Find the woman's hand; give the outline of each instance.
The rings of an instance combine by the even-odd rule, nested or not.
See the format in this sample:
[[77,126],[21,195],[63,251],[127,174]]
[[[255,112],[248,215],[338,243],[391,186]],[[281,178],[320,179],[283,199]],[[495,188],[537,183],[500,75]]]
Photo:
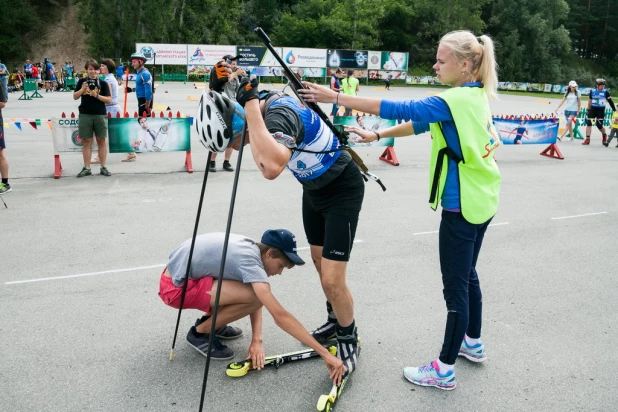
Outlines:
[[329,376],[335,386],[340,384],[344,374],[347,370],[342,361],[338,358],[329,353],[327,356],[323,357],[325,363],[329,371]]
[[317,85],[317,84],[309,82],[302,82],[304,86],[308,87],[308,89],[302,89],[298,90],[298,91],[306,102],[334,103],[336,102],[338,93],[326,87]]
[[248,353],[247,359],[251,359],[252,363],[252,367],[255,369],[260,370],[264,367],[265,359],[265,354],[263,350],[262,343],[258,341],[252,341],[249,348]]
[[356,139],[355,138],[355,142],[360,143],[369,143],[377,140],[377,136],[375,132],[363,129],[353,126],[347,127],[344,129],[348,132],[357,134],[360,138]]

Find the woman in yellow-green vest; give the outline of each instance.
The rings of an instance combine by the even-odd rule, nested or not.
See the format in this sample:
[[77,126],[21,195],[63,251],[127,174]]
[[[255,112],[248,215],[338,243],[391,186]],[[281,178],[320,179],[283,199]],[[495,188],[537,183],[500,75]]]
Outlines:
[[489,99],[495,97],[498,83],[493,42],[487,35],[477,37],[467,31],[457,31],[446,34],[440,41],[434,67],[440,82],[453,87],[439,95],[417,100],[398,102],[376,99],[354,97],[337,93],[323,87],[308,83],[309,89],[301,91],[308,102],[337,102],[341,105],[388,119],[403,120],[407,122],[390,128],[374,132],[352,127],[348,129],[361,137],[360,142],[370,142],[385,137],[401,137],[430,131],[432,138],[429,187],[429,203],[434,210],[441,204],[443,209],[439,233],[439,253],[447,315],[445,336],[439,358],[419,367],[406,367],[403,372],[406,379],[415,384],[449,390],[456,388],[454,365],[458,356],[462,356],[475,363],[486,360],[485,347],[481,339],[482,297],[478,276],[475,269],[485,232],[498,207],[501,176],[493,156],[500,142],[490,114]]
[[[359,91],[360,91],[359,80],[354,77],[354,70],[347,70],[347,77],[341,80],[341,91],[346,95],[352,96],[356,96]],[[345,111],[344,116],[350,116],[353,108],[345,106]]]

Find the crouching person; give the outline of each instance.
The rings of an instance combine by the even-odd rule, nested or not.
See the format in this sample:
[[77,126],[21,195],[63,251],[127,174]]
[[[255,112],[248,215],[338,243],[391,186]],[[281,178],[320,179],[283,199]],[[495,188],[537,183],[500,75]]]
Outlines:
[[[228,360],[234,357],[234,352],[220,341],[238,338],[244,333],[239,329],[228,324],[248,315],[251,321],[252,338],[248,353],[254,367],[260,370],[264,365],[265,356],[262,345],[262,305],[267,309],[278,326],[304,344],[315,350],[325,361],[330,377],[335,383],[339,383],[346,369],[341,361],[315,340],[296,318],[283,308],[272,293],[268,280],[270,276],[281,275],[283,271],[305,263],[297,253],[295,236],[285,229],[266,230],[259,243],[243,235],[230,234],[223,280],[219,279],[219,274],[225,238],[225,233],[214,233],[202,234],[196,238],[183,309],[196,309],[206,312],[187,333],[187,342],[205,357],[208,353],[212,310],[214,304],[218,282],[222,282],[213,346],[210,350],[212,359]],[[190,238],[169,255],[169,261],[161,276],[159,297],[170,307],[179,308],[191,243]]]

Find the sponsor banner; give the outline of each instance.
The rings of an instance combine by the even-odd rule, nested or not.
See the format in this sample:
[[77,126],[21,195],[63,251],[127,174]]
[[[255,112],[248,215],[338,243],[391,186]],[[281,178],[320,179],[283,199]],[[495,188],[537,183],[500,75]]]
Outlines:
[[526,120],[525,118],[505,119],[498,117],[494,117],[493,121],[499,135],[500,140],[504,144],[551,144],[556,143],[558,134],[559,118],[553,118],[537,120]]
[[[258,46],[237,46],[237,54],[244,56],[237,60],[237,66],[250,68],[262,66],[265,67],[280,67],[280,65],[274,56],[266,47]],[[276,53],[282,58],[282,48],[275,48]]]
[[189,76],[202,76],[210,73],[211,70],[213,66],[199,65],[188,65],[187,67]]
[[316,68],[306,67],[308,68],[291,67],[292,72],[296,73],[302,77],[300,78],[306,78],[308,77],[312,78],[325,77],[326,75],[326,69],[324,68]]
[[326,49],[295,48],[283,48],[283,59],[289,66],[304,67],[311,67],[322,68],[326,67]]
[[441,84],[438,79],[437,77],[429,76],[407,76],[405,81],[409,84],[430,85],[439,85]]
[[[54,148],[54,153],[57,154],[61,153],[82,152],[83,142],[79,135],[79,118],[52,118],[52,137]],[[92,150],[98,150],[96,142],[94,138],[92,145]]]
[[190,118],[145,118],[114,118],[108,119],[108,129],[109,151],[110,153],[176,151],[185,151],[190,150]]
[[552,92],[564,94],[568,88],[568,86],[564,85],[553,85],[552,88]]
[[406,80],[406,72],[400,71],[391,71],[373,70],[369,70],[369,79],[379,79],[386,80],[390,76],[392,80]]
[[274,67],[270,66],[272,67],[245,67],[246,71],[250,70],[250,74],[253,75],[261,77],[268,76],[282,76],[283,74],[283,70],[279,67]]
[[381,65],[380,69],[389,70],[398,70],[407,71],[408,67],[408,53],[392,52],[381,52]]
[[204,65],[213,66],[222,59],[223,56],[228,55],[236,56],[236,46],[220,45],[200,45],[190,44],[188,47],[188,65]]
[[[368,70],[354,69],[353,70],[353,76],[357,78],[367,78],[368,74]],[[329,68],[328,67],[327,72],[328,77],[334,76],[337,69],[335,68]],[[344,75],[340,78],[343,79],[347,77],[347,69],[342,69]]]
[[154,64],[154,53],[156,53],[156,64],[161,65],[187,65],[187,45],[173,44],[160,44],[138,43],[136,45],[136,51],[142,53],[148,59],[147,64]]
[[377,51],[369,51],[368,54],[368,63],[367,68],[370,69],[376,69],[378,70],[382,68],[381,65],[381,52]]
[[[396,125],[396,120],[391,120],[383,119],[378,116],[356,114],[355,116],[335,116],[332,122],[336,125],[353,126],[370,131],[374,131],[394,126]],[[349,139],[350,146],[355,148],[360,147],[390,146],[394,146],[394,138],[381,138],[380,140],[367,143],[358,143],[359,135],[350,132]]]
[[327,67],[338,68],[366,69],[368,60],[368,51],[364,50],[351,50],[329,49],[327,52]]

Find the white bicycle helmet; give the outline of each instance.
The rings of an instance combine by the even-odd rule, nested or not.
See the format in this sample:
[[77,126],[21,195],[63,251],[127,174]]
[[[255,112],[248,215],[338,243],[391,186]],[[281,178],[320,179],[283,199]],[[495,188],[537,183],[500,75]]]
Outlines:
[[199,102],[195,119],[196,129],[202,144],[211,152],[223,152],[233,142],[235,137],[242,131],[245,121],[245,112],[240,104],[232,100],[227,96],[214,91],[207,93],[204,91]]

